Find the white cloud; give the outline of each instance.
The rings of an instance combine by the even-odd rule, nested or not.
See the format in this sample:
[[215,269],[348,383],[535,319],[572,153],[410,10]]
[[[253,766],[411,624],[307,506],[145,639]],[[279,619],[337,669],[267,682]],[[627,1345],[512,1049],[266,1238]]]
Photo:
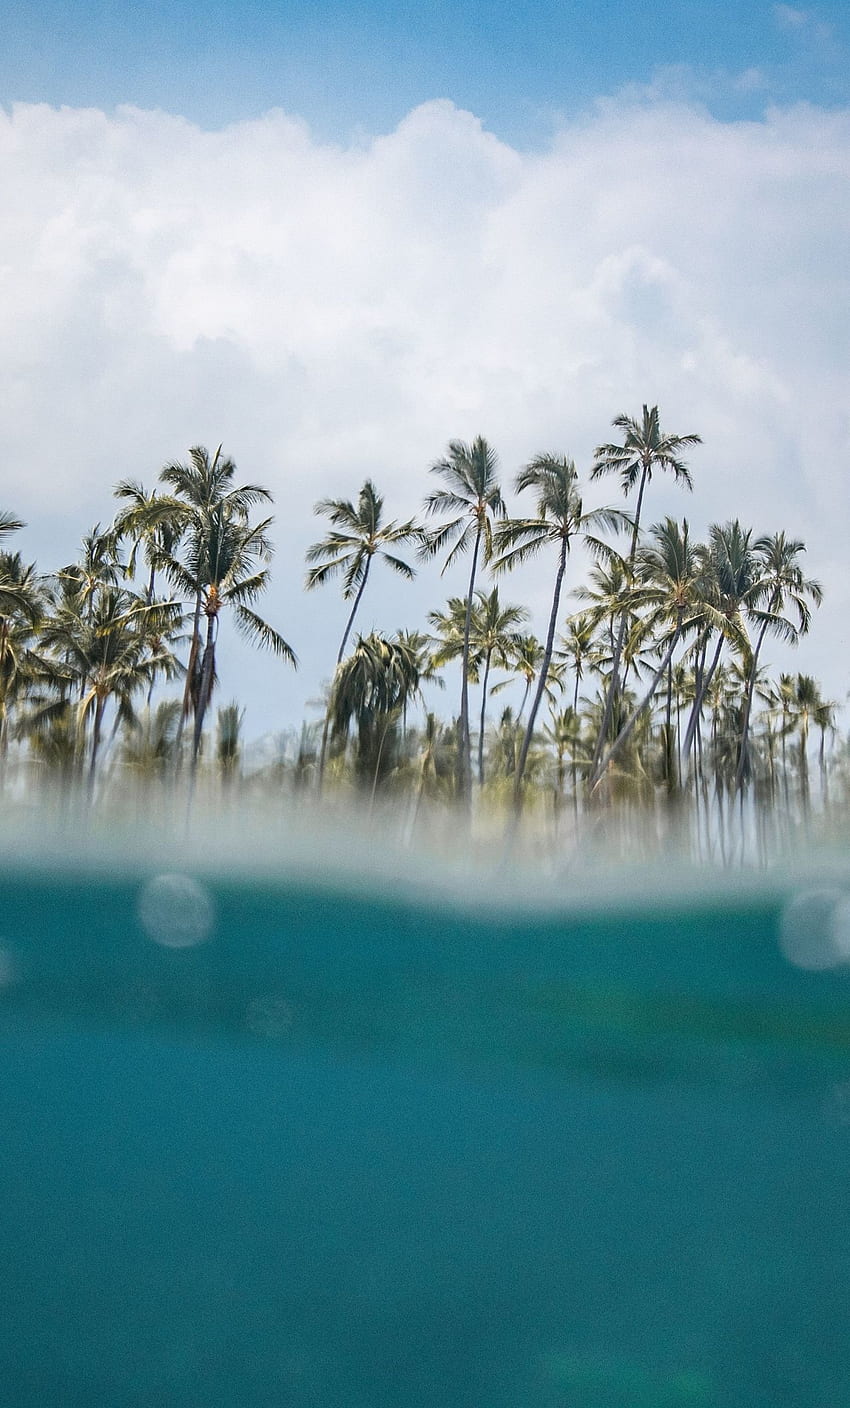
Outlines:
[[[834,696],[845,691],[843,624],[850,602],[843,561],[850,431],[847,246],[850,227],[850,114],[801,107],[769,113],[762,122],[722,123],[684,101],[610,99],[560,131],[544,154],[517,153],[445,101],[416,108],[392,133],[345,148],[316,143],[304,125],[279,112],[210,133],[167,113],[18,107],[0,118],[0,371],[2,375],[0,503],[29,518],[32,552],[69,557],[81,528],[112,513],[110,484],[128,474],[152,483],[160,464],[197,442],[224,443],[248,477],[265,480],[278,494],[280,559],[268,611],[305,660],[301,678],[233,656],[254,682],[223,680],[223,692],[270,689],[293,720],[333,656],[343,609],[334,596],[298,596],[305,544],[317,534],[310,507],[319,495],[355,493],[367,472],[386,490],[390,513],[412,510],[425,490],[425,470],[451,437],[485,433],[501,451],[507,477],[537,449],[568,451],[585,467],[615,413],[658,401],[669,429],[701,431],[706,445],[692,457],[697,492],[687,504],[674,489],[654,487],[650,513],[687,511],[695,528],[737,514],[765,532],[781,526],[809,541],[810,570],[826,578],[829,597],[799,664],[820,673]],[[406,594],[378,586],[370,608],[380,625],[416,624],[442,587],[432,577]],[[531,575],[505,588],[543,608],[546,578]],[[270,724],[277,710],[251,702],[256,725]],[[67,515],[67,542],[59,553],[56,514]]]
[[800,29],[806,27],[810,20],[809,12],[781,3],[773,6],[773,12],[779,25],[783,28],[790,29]]

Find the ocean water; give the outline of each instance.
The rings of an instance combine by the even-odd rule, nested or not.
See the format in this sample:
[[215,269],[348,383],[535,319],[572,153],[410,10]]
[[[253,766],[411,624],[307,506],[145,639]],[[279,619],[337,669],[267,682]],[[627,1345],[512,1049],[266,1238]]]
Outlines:
[[850,984],[844,889],[830,882],[728,887],[612,901],[604,886],[578,904],[567,895],[441,894],[380,875],[365,881],[310,870],[217,872],[215,860],[188,867],[172,860],[118,867],[81,862],[7,865],[0,890],[0,1402],[21,1408],[577,1408],[842,1408],[850,1399]]

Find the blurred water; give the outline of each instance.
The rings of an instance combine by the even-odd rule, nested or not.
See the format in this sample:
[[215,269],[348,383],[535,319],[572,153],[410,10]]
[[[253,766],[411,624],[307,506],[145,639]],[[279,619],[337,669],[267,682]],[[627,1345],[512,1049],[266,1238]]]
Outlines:
[[641,1408],[837,1408],[850,1401],[850,1344],[844,1331],[850,1284],[850,980],[839,944],[830,963],[797,961],[835,934],[845,891],[752,892],[629,907],[464,903],[335,879],[187,873],[171,868],[14,867],[2,879],[0,991],[0,1241],[1,1251],[0,1400],[18,1408],[210,1408]]

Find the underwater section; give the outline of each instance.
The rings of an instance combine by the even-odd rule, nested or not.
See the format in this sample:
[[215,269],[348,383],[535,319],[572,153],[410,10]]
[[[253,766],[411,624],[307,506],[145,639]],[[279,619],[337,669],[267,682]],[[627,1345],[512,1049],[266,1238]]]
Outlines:
[[671,896],[652,882],[631,902],[503,885],[439,893],[387,874],[363,879],[318,866],[229,870],[208,857],[188,863],[172,854],[117,867],[76,858],[5,867],[0,935],[0,1243],[3,1247],[0,1382],[15,1408],[210,1408],[711,1408],[839,1408],[850,1401],[850,1342],[844,1332],[850,1287],[850,984],[841,881],[714,884]]

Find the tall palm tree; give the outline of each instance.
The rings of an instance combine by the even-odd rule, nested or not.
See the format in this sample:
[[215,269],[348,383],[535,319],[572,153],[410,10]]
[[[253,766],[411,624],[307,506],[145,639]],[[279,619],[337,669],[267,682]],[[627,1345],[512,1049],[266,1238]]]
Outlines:
[[457,440],[449,442],[448,455],[431,466],[431,472],[440,476],[446,486],[430,492],[425,501],[426,512],[432,516],[449,514],[449,518],[424,538],[421,551],[424,556],[434,556],[451,545],[442,569],[443,574],[464,552],[472,555],[467,593],[461,669],[461,697],[458,741],[457,792],[466,807],[471,805],[471,759],[468,684],[469,645],[474,592],[480,559],[489,560],[492,550],[493,522],[505,518],[506,510],[498,480],[498,463],[495,451],[480,435],[470,444]]
[[[811,622],[810,600],[818,607],[823,600],[823,589],[819,582],[805,577],[798,559],[806,550],[803,541],[787,539],[784,531],[759,538],[754,546],[760,569],[758,596],[750,605],[750,617],[758,628],[752,653],[752,658],[744,701],[741,738],[736,780],[738,789],[742,786],[747,765],[749,723],[761,649],[768,631],[788,643],[795,644],[809,629]],[[795,619],[789,619],[785,613],[790,609]]]
[[[637,549],[645,490],[656,470],[672,474],[676,482],[692,490],[692,477],[681,452],[702,443],[699,434],[676,435],[665,432],[661,429],[658,405],[649,408],[644,404],[640,420],[624,414],[617,416],[611,424],[623,433],[621,443],[606,443],[597,447],[591,474],[592,480],[615,473],[619,476],[623,493],[628,497],[637,485],[637,494],[628,564],[631,571]],[[591,787],[597,778],[599,761],[606,742],[616,694],[620,686],[620,659],[628,623],[624,614],[619,628],[600,731],[591,768]]]
[[[203,551],[199,546],[205,537],[214,538],[217,530],[212,520],[219,510],[237,534],[240,523],[245,533],[249,532],[250,510],[258,504],[272,502],[270,490],[255,484],[236,484],[236,464],[230,457],[224,456],[220,444],[212,457],[203,445],[190,448],[188,462],[169,461],[161,471],[158,480],[166,485],[179,506],[174,512],[173,527],[176,540],[181,544],[186,534],[191,540],[185,557],[203,559]],[[213,559],[207,554],[211,573],[209,583],[197,577],[191,590],[192,608],[192,627],[181,718],[180,734],[189,714],[195,710],[200,685],[202,646],[202,618],[206,586],[211,585],[218,568],[213,567]],[[168,578],[180,575],[176,552],[161,564]],[[252,541],[258,552],[271,552],[266,541],[259,531]],[[193,747],[193,759],[197,762],[197,749]],[[262,530],[272,521],[267,519]]]
[[250,643],[262,646],[295,666],[297,660],[291,647],[276,630],[255,612],[253,605],[269,585],[268,563],[273,553],[266,532],[272,520],[268,518],[252,526],[242,505],[227,495],[211,506],[195,509],[184,532],[180,547],[181,559],[173,558],[165,571],[175,589],[196,601],[196,615],[207,618],[202,654],[196,649],[190,659],[189,702],[194,718],[192,749],[192,775],[196,772],[204,723],[216,679],[216,648],[221,611],[229,607],[238,631]]
[[[384,500],[368,478],[361,488],[356,505],[346,499],[322,499],[315,504],[314,513],[328,518],[334,527],[325,537],[308,548],[305,558],[310,565],[304,585],[309,590],[321,585],[339,574],[343,574],[343,599],[352,602],[336,657],[336,666],[340,665],[367,584],[373,560],[377,557],[409,581],[416,575],[410,564],[387,549],[396,545],[422,541],[422,529],[412,520],[383,522]],[[329,714],[326,709],[318,767],[318,783],[320,788],[325,769],[329,729]]]
[[409,563],[386,549],[395,545],[422,542],[422,530],[413,519],[400,523],[383,521],[384,500],[369,478],[361,488],[356,506],[348,499],[322,499],[315,504],[314,513],[328,518],[334,529],[307,550],[306,559],[310,566],[305,583],[308,590],[321,585],[339,574],[343,573],[343,600],[354,602],[347,619],[335,663],[340,664],[368,579],[373,560],[377,557],[405,579],[411,580],[416,573]]
[[579,538],[594,556],[606,557],[612,550],[594,534],[599,530],[618,531],[631,522],[620,510],[606,507],[585,511],[578,485],[578,475],[574,461],[568,457],[545,454],[533,458],[516,477],[516,492],[532,491],[536,498],[536,513],[533,517],[508,520],[497,529],[493,540],[497,557],[493,565],[494,572],[509,569],[535,557],[545,547],[554,547],[557,553],[555,577],[544,653],[519,755],[514,782],[514,802],[517,810],[521,804],[523,777],[539,708],[544,695],[552,657],[562,590],[569,553],[575,539]]

